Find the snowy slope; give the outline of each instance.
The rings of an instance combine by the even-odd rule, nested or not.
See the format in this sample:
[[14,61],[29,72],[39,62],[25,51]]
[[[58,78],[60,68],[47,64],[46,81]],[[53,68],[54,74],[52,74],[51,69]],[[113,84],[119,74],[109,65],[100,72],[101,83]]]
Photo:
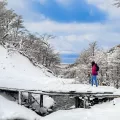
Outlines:
[[15,119],[19,119],[24,120],[22,119],[31,120],[41,120],[41,117],[39,116],[34,112],[22,106],[21,106],[14,102],[8,100],[2,96],[0,96],[0,120],[9,120],[7,119],[11,120]]
[[41,89],[42,86],[43,88],[43,84],[47,84],[49,83],[53,84],[54,83],[61,83],[63,82],[59,79],[58,79],[52,74],[46,71],[49,70],[41,65],[41,68],[39,68],[33,65],[27,58],[16,52],[11,54],[8,54],[11,52],[9,52],[4,48],[1,45],[0,48],[0,84],[1,82],[0,87],[14,88],[23,89]]
[[120,99],[116,99],[115,101],[116,105],[113,105],[113,101],[111,102],[106,103],[98,105],[95,106],[90,109],[80,109],[66,110],[66,111],[64,110],[58,111],[50,115],[49,115],[42,119],[43,120],[120,120]]
[[34,66],[33,65],[27,58],[16,52],[11,54],[9,53],[11,52],[9,52],[1,46],[0,47],[0,72],[4,71],[9,72],[15,74],[23,75],[28,76],[33,76],[38,77],[38,78],[42,76],[45,77],[47,76],[54,77],[53,75],[47,72],[47,67],[46,69],[41,65],[42,68],[41,69]]

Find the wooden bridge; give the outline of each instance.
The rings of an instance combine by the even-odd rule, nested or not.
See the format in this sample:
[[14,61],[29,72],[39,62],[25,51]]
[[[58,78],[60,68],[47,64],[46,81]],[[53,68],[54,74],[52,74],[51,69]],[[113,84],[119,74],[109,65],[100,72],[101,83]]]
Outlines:
[[[44,107],[43,104],[44,97],[42,96],[46,95],[51,97],[54,96],[69,96],[74,98],[75,108],[79,108],[80,107],[80,103],[82,99],[83,105],[84,108],[88,108],[90,101],[91,98],[96,98],[98,99],[105,98],[109,100],[120,97],[120,95],[118,94],[113,94],[115,93],[110,91],[104,92],[99,92],[89,91],[83,92],[71,91],[65,92],[67,91],[58,92],[60,91],[51,91],[35,90],[28,90],[22,89],[12,88],[0,87],[0,91],[2,92],[2,91],[10,93],[11,92],[16,92],[18,97],[16,99],[18,100],[18,104],[23,105],[26,107],[30,108],[35,111],[35,110],[35,108],[31,108],[31,104],[32,106],[33,102],[35,102],[39,105],[39,109],[40,108]],[[28,94],[27,98],[28,96],[26,103],[23,99],[23,94],[26,93]],[[37,94],[38,94],[40,98],[39,100],[41,101],[37,101],[35,97],[32,95]],[[38,111],[36,111],[36,112],[40,112]]]

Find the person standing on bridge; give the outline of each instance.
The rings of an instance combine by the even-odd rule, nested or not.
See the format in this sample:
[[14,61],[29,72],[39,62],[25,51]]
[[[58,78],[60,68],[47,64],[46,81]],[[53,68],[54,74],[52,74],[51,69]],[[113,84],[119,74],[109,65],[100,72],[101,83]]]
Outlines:
[[92,71],[91,82],[92,86],[93,86],[95,82],[96,87],[98,87],[97,75],[98,75],[99,68],[97,64],[93,61],[92,64]]

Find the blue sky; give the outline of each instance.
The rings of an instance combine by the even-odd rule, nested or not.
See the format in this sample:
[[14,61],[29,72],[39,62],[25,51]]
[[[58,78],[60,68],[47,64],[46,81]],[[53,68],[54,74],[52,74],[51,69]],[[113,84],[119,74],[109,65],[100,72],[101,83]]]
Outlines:
[[75,62],[76,60],[79,56],[79,54],[75,53],[67,54],[69,53],[63,53],[65,54],[61,54],[60,56],[62,59],[62,61],[60,62],[70,64]]
[[59,22],[65,23],[78,22],[78,23],[83,22],[100,22],[105,20],[107,16],[107,14],[95,6],[91,4],[89,4],[85,1],[87,0],[77,0],[77,3],[76,0],[71,0],[71,2],[70,2],[66,5],[61,4],[55,0],[46,0],[43,4],[38,1],[32,2],[32,7],[34,11],[35,12],[39,14],[40,13],[42,14],[47,18],[54,21]]
[[111,0],[16,0],[8,0],[8,7],[14,9],[18,14],[23,16],[25,23],[26,28],[32,32],[37,32],[41,34],[44,33],[48,33],[57,36],[55,40],[49,40],[49,41],[54,48],[61,54],[62,63],[73,63],[76,59],[82,50],[86,48],[89,44],[91,42],[96,41],[98,42],[98,46],[104,48],[104,49],[108,49],[118,44],[120,44],[120,25],[119,23],[120,19],[119,12],[120,14],[120,9],[113,6],[113,1]]

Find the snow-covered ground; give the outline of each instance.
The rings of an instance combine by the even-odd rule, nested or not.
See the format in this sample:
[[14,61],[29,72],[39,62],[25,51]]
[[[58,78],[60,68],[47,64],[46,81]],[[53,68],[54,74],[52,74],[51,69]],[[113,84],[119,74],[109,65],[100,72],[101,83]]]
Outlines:
[[8,100],[2,96],[0,94],[0,120],[8,120],[19,119],[24,120],[22,119],[29,120],[41,120],[41,117],[34,112],[24,107],[19,105],[16,103],[12,101]]
[[[74,81],[73,79],[65,79],[57,78],[52,74],[49,71],[48,73],[48,69],[41,65],[40,64],[40,68],[37,67],[32,64],[27,58],[16,52],[11,54],[11,53],[1,46],[0,47],[0,87],[12,88],[12,89],[16,88],[17,89],[36,90],[40,90],[46,86],[46,87],[49,85],[54,85],[54,86],[59,84],[59,85],[67,83],[70,83]],[[35,120],[38,116],[37,114],[26,108],[23,106],[17,105],[17,103],[13,102],[12,98],[10,99],[9,97],[11,96],[7,96],[5,95],[0,93],[0,120],[3,119],[3,120],[10,119],[18,117],[30,120]],[[44,107],[46,107],[48,108],[54,104],[54,103],[53,99],[47,96],[44,96]],[[35,95],[36,99],[38,98],[39,100],[39,95]],[[2,94],[4,97],[1,96]]]
[[[64,79],[55,77],[53,74],[49,73],[47,68],[46,68],[41,65],[41,68],[35,67],[27,58],[16,52],[12,54],[9,55],[9,54],[6,49],[0,46],[0,87],[13,88],[19,89],[34,90],[54,91],[61,92],[68,92],[72,91],[81,92],[113,92],[120,95],[120,91],[112,87],[106,87],[100,86],[96,88],[89,85],[81,84],[72,84],[70,83],[75,83],[73,79]],[[4,99],[4,97],[0,95],[0,120],[3,120],[15,118],[20,118],[30,120],[40,119],[47,120],[62,120],[66,119],[71,120],[108,120],[106,119],[113,120],[119,120],[120,116],[119,114],[120,108],[120,99],[116,99],[117,103],[114,107],[112,103],[113,102],[105,104],[101,105],[98,105],[89,110],[81,109],[72,110],[66,111],[59,111],[52,114],[43,118],[39,117],[37,114],[26,108],[17,104],[6,97]],[[44,106],[48,107],[53,104],[54,101],[48,97],[45,97],[44,101],[45,105]]]
[[19,89],[36,90],[40,90],[45,87],[44,86],[44,85],[51,84],[62,84],[67,82],[67,83],[71,82],[70,83],[74,81],[75,80],[69,79],[70,80],[66,79],[56,78],[53,74],[49,73],[47,68],[46,68],[41,65],[41,68],[39,68],[33,65],[27,58],[16,52],[9,55],[9,53],[6,49],[1,46],[0,47],[0,87],[15,88]]
[[113,101],[106,103],[98,105],[95,106],[90,109],[79,109],[65,110],[61,110],[49,115],[42,119],[43,120],[120,120],[120,99],[115,99],[115,105],[113,105]]
[[9,53],[6,49],[1,46],[0,47],[0,87],[15,88],[19,89],[34,90],[54,91],[63,92],[75,91],[80,92],[86,92],[90,91],[95,92],[114,92],[117,90],[111,87],[101,87],[95,88],[97,87],[92,87],[89,85],[73,84],[69,84],[75,81],[72,79],[68,79],[58,78],[56,77],[52,74],[46,71],[49,70],[41,65],[41,68],[39,68],[33,65],[27,58],[16,52],[9,55]]
[[0,96],[0,120],[5,120],[10,119],[10,120],[14,119],[18,119],[35,120],[119,120],[120,118],[120,113],[119,115],[120,107],[120,99],[115,99],[115,105],[113,105],[113,101],[106,103],[98,105],[95,106],[90,109],[79,109],[65,110],[61,110],[53,113],[45,117],[44,118],[39,116],[35,113],[28,109],[22,106],[18,105],[14,102],[8,100],[2,96]]

